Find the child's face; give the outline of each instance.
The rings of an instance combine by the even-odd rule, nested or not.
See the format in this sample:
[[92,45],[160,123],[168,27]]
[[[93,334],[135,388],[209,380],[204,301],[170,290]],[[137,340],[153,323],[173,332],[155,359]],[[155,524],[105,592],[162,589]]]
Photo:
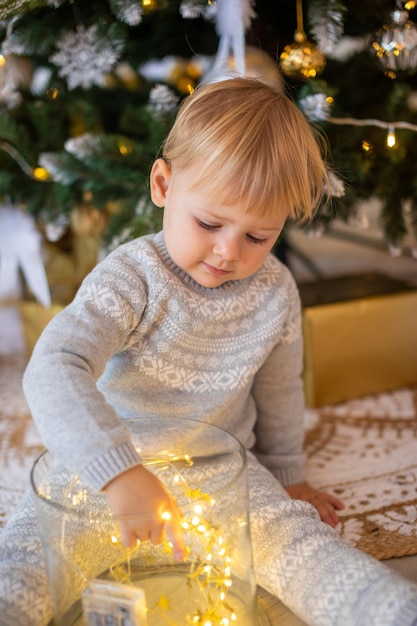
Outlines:
[[154,165],[151,176],[151,194],[153,202],[158,206],[164,206],[163,231],[168,252],[175,263],[201,286],[213,288],[231,280],[241,280],[254,274],[262,265],[277,239],[284,225],[288,212],[284,210],[279,216],[261,216],[243,211],[238,205],[226,206],[217,204],[208,190],[204,188],[194,189],[188,188],[193,179],[193,168],[179,173],[172,173],[164,161],[160,158]]

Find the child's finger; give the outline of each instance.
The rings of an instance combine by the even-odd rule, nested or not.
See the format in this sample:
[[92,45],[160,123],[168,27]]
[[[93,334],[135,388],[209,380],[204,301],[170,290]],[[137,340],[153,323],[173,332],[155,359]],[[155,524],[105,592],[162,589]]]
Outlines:
[[121,521],[119,524],[122,542],[123,546],[127,548],[134,548],[137,544],[137,536],[128,523]]
[[340,510],[344,509],[345,507],[344,503],[340,500],[334,496],[329,496],[330,501],[334,507],[335,509]]
[[164,525],[165,533],[167,538],[173,546],[174,558],[177,560],[182,560],[185,555],[185,547],[183,535],[183,532],[180,525],[179,518],[172,514],[171,517],[166,516]]
[[164,536],[164,527],[163,523],[154,523],[151,529],[149,534],[149,538],[152,544],[157,545],[161,544],[163,542]]

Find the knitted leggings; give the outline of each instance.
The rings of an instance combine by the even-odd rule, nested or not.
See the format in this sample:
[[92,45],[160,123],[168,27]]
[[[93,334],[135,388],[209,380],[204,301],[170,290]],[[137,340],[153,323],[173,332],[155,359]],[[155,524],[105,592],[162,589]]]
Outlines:
[[[256,578],[259,585],[278,598],[310,626],[408,626],[417,625],[417,586],[397,574],[381,563],[345,543],[331,527],[321,522],[314,508],[305,502],[291,500],[273,476],[249,454],[248,459],[248,472],[251,534]],[[52,614],[43,555],[32,497],[28,490],[0,535],[0,626],[44,626],[50,621]]]

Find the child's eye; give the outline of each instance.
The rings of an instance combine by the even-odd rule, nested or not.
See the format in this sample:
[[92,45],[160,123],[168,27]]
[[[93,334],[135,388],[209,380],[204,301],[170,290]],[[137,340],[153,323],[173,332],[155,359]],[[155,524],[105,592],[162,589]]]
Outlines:
[[199,219],[196,218],[197,224],[201,227],[207,230],[213,230],[217,228],[217,226],[215,225],[211,225],[204,222]]
[[246,236],[251,243],[258,244],[258,245],[262,244],[267,240],[265,239],[261,239],[249,234],[246,235]]

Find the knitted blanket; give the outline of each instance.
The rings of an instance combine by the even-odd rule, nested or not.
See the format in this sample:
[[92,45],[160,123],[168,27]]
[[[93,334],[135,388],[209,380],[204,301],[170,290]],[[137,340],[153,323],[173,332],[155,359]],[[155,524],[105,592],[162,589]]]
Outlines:
[[[380,560],[417,553],[417,389],[404,389],[384,394],[367,397],[342,404],[306,411],[306,434],[307,476],[310,483],[316,487],[332,492],[345,502],[346,508],[340,514],[339,531],[346,541]],[[7,350],[0,351],[0,529],[28,486],[32,464],[43,448],[22,392],[21,380],[26,360],[21,344],[14,352]]]

